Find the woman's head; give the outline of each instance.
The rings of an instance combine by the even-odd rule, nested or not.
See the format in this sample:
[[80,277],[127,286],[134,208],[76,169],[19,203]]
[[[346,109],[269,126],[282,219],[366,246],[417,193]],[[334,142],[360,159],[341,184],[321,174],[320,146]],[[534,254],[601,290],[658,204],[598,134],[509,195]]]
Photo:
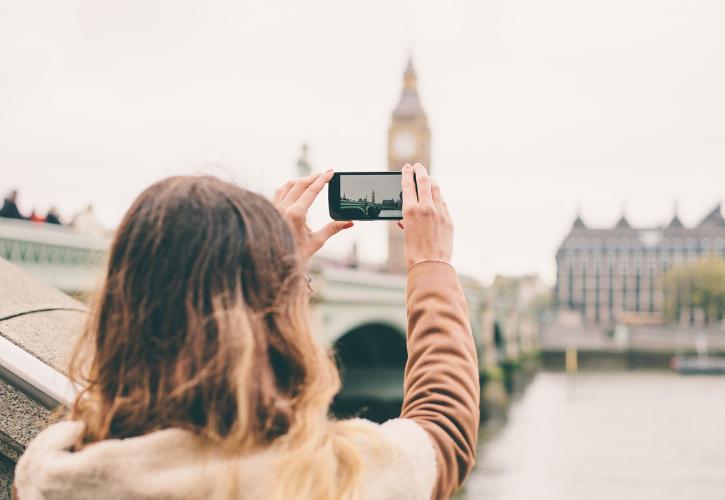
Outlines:
[[138,435],[169,427],[183,427],[242,450],[264,445],[276,438],[325,418],[329,404],[340,383],[330,358],[316,343],[307,327],[308,287],[296,254],[294,239],[289,228],[272,204],[261,196],[213,177],[172,177],[152,185],[135,200],[118,229],[110,253],[105,281],[94,303],[74,364],[76,376],[85,389],[75,403],[73,415],[87,424],[85,442]]

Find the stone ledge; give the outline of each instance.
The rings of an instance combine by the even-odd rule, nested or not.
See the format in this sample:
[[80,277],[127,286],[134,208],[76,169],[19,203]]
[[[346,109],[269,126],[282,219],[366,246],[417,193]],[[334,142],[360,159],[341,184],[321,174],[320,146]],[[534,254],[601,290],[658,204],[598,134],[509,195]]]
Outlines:
[[[22,349],[45,364],[62,373],[67,373],[68,359],[85,316],[84,305],[0,258],[0,336]],[[13,477],[14,465],[30,441],[46,427],[53,411],[2,377],[0,371],[0,499],[9,498]]]
[[81,303],[49,285],[32,276],[18,267],[0,258],[0,318],[37,310],[58,309],[66,309],[85,310],[85,306]]

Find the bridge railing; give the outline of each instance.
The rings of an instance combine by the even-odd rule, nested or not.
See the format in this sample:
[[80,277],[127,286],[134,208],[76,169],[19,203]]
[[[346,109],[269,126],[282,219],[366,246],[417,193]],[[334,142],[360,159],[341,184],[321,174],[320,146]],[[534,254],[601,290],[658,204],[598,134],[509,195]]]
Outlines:
[[96,236],[79,233],[70,227],[12,219],[0,218],[0,257],[23,268],[24,270],[59,289],[69,293],[88,292],[94,287],[98,279],[98,273],[102,260],[110,245],[110,238],[103,236]]

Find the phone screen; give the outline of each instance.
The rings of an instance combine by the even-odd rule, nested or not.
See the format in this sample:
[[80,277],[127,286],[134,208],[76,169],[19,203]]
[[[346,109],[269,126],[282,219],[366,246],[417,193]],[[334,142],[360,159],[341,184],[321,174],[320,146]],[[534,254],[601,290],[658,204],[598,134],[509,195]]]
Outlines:
[[330,217],[336,220],[397,220],[402,219],[402,199],[401,172],[340,172],[334,174],[329,184],[328,198]]

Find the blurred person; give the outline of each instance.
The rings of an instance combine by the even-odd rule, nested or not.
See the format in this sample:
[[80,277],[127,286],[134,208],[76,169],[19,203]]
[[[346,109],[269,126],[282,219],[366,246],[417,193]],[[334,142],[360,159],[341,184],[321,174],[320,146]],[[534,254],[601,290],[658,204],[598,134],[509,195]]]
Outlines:
[[417,164],[418,195],[413,182],[414,166],[403,169],[405,246],[407,265],[408,351],[401,417],[379,424],[362,419],[336,420],[328,417],[331,400],[341,387],[334,360],[310,330],[307,314],[310,291],[305,271],[309,260],[329,238],[353,223],[333,221],[314,233],[306,224],[308,209],[332,175],[331,171],[288,182],[276,192],[272,203],[262,196],[213,177],[172,177],[153,184],[135,200],[116,232],[102,289],[98,292],[71,366],[72,379],[82,387],[67,420],[50,426],[33,440],[19,461],[15,473],[15,490],[20,500],[50,498],[79,499],[161,498],[336,499],[412,499],[447,498],[457,489],[474,463],[479,415],[479,394],[477,360],[464,295],[451,259],[454,227],[439,188]]
[[72,219],[71,226],[79,233],[92,236],[101,237],[106,234],[106,230],[95,217],[93,206],[89,204]]
[[60,225],[62,224],[59,213],[56,207],[55,206],[51,206],[49,210],[45,219],[45,222],[49,224],[53,224]]
[[2,206],[0,209],[0,217],[16,219],[27,219],[21,215],[17,206],[17,200],[18,194],[17,190],[12,190],[5,198]]
[[40,215],[36,212],[35,208],[33,208],[31,212],[31,214],[29,218],[32,222],[40,223],[45,222],[45,218]]

